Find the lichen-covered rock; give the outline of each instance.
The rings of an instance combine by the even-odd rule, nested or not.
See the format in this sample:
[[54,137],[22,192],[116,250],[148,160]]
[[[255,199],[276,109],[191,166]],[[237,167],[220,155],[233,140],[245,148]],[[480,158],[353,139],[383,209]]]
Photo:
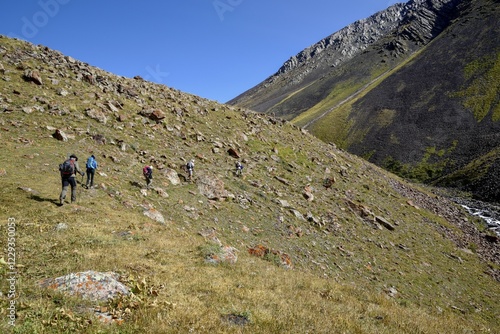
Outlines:
[[44,279],[39,282],[39,287],[56,290],[71,295],[94,301],[106,301],[122,295],[128,295],[130,292],[128,287],[127,287],[119,281],[119,274],[111,272],[105,272],[88,271],[84,272],[72,273],[61,277]]

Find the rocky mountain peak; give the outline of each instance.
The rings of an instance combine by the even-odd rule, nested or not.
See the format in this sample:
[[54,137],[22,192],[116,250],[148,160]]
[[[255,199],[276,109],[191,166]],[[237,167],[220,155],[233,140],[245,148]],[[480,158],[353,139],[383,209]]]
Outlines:
[[285,62],[281,68],[270,78],[271,83],[276,77],[301,67],[301,77],[318,67],[335,67],[352,58],[374,43],[394,32],[399,30],[399,36],[416,44],[426,44],[446,27],[453,15],[453,11],[461,0],[413,0],[406,3],[397,3],[384,10],[380,11],[365,19],[359,20],[334,33],[302,51]]

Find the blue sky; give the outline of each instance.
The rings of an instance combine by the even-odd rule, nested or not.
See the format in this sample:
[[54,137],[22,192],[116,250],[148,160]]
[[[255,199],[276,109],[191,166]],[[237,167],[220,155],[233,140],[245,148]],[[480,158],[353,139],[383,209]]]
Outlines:
[[359,19],[365,18],[399,1],[387,0],[351,0],[347,1],[319,0],[146,0],[139,1],[118,0],[11,0],[2,2],[0,14],[0,34],[19,38],[57,50],[74,58],[115,74],[130,77],[138,75],[148,80],[219,102],[225,102],[256,85],[277,71],[286,60],[300,51]]

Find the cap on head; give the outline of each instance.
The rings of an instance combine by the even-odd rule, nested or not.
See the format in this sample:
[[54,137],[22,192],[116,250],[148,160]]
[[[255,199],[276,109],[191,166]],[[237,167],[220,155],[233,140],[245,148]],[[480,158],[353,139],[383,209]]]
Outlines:
[[149,166],[151,170],[153,170],[153,166],[151,165]]

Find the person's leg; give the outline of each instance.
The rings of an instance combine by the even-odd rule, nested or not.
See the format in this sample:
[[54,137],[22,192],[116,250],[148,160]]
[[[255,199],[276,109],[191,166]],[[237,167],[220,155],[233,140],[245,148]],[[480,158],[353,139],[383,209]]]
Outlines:
[[72,178],[69,178],[69,182],[71,186],[71,201],[72,203],[76,201],[76,194],[77,186],[76,179],[74,177],[70,177]]
[[95,169],[91,169],[89,170],[90,172],[90,187],[93,187],[94,183],[94,181]]
[[91,169],[87,168],[86,170],[87,178],[86,183],[86,187],[88,188],[90,183],[91,177]]
[[64,178],[62,178],[62,190],[59,198],[61,206],[64,202],[64,200],[66,196],[67,191],[69,184],[68,179]]

